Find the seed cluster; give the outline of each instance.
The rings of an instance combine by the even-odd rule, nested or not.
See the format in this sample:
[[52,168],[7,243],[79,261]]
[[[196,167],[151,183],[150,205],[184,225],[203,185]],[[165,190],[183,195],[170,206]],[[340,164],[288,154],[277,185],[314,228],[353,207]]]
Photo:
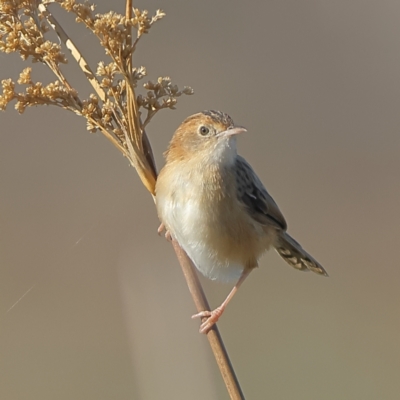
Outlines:
[[[145,90],[140,94],[135,94],[139,84],[147,75],[146,67],[132,67],[132,56],[141,37],[149,31],[153,24],[166,16],[163,11],[157,10],[154,16],[149,16],[148,11],[134,8],[125,16],[112,11],[104,14],[94,14],[95,6],[87,2],[80,3],[74,0],[50,0],[43,2],[28,0],[0,0],[0,51],[7,53],[19,53],[23,60],[29,60],[46,64],[56,76],[56,81],[46,84],[32,80],[32,67],[27,67],[21,72],[17,84],[11,79],[1,80],[0,110],[5,110],[10,102],[15,101],[15,109],[22,114],[27,107],[42,105],[54,105],[71,111],[86,118],[88,130],[92,132],[99,130],[128,158],[141,175],[153,175],[154,182],[148,185],[144,182],[151,192],[155,179],[155,168],[152,161],[151,150],[144,129],[159,110],[167,108],[174,109],[178,98],[183,94],[189,95],[194,92],[190,87],[178,88],[169,77],[160,77],[155,81],[149,81],[142,84]],[[47,3],[56,3],[65,11],[75,14],[77,23],[83,23],[99,40],[100,44],[109,58],[109,62],[99,61],[96,72],[92,71],[62,28],[47,8]],[[60,45],[46,38],[50,29],[54,29],[83,70],[95,91],[86,99],[81,99],[77,91],[68,80],[62,66],[67,63],[67,59]],[[17,89],[18,84],[23,86],[25,90]],[[131,31],[137,32],[134,38]]]

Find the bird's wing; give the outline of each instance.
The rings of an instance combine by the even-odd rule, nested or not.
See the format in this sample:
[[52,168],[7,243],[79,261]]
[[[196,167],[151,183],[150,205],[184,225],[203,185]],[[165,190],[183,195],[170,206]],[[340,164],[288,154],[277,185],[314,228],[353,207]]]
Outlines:
[[240,202],[245,205],[251,217],[262,225],[272,225],[283,230],[287,230],[287,225],[285,220],[277,205],[273,199],[268,193],[260,180],[255,173],[252,168],[243,157],[237,155],[236,164],[235,162],[236,173],[237,195]]

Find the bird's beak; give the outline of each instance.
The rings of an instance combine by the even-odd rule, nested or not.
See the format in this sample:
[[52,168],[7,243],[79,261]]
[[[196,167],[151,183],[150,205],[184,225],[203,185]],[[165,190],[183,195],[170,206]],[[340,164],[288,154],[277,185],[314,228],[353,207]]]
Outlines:
[[221,132],[216,136],[221,137],[226,137],[235,135],[247,132],[247,131],[244,127],[238,126],[233,126],[231,127],[230,127],[226,130],[222,132]]

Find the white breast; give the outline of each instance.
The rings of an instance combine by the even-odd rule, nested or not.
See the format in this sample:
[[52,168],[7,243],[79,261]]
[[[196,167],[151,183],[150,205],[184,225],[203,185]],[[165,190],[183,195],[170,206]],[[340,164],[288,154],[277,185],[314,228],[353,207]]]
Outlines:
[[210,240],[210,229],[216,229],[215,223],[210,216],[200,211],[203,209],[201,190],[189,176],[175,176],[175,180],[169,181],[170,185],[167,189],[162,186],[157,188],[157,208],[161,219],[174,237],[192,260],[199,271],[204,275],[212,280],[231,281],[237,281],[240,277],[244,267],[240,262],[221,260],[218,256],[218,250],[215,246],[215,240]]

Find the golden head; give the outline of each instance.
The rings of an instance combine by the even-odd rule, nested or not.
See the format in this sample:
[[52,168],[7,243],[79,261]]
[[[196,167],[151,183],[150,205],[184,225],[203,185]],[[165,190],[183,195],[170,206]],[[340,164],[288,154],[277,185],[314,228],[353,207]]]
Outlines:
[[236,141],[235,136],[240,133],[247,132],[245,128],[235,125],[232,119],[228,114],[218,111],[211,110],[195,114],[189,117],[183,121],[174,134],[166,154],[167,163],[178,161],[188,161],[194,158],[205,162],[222,161],[236,155]]

